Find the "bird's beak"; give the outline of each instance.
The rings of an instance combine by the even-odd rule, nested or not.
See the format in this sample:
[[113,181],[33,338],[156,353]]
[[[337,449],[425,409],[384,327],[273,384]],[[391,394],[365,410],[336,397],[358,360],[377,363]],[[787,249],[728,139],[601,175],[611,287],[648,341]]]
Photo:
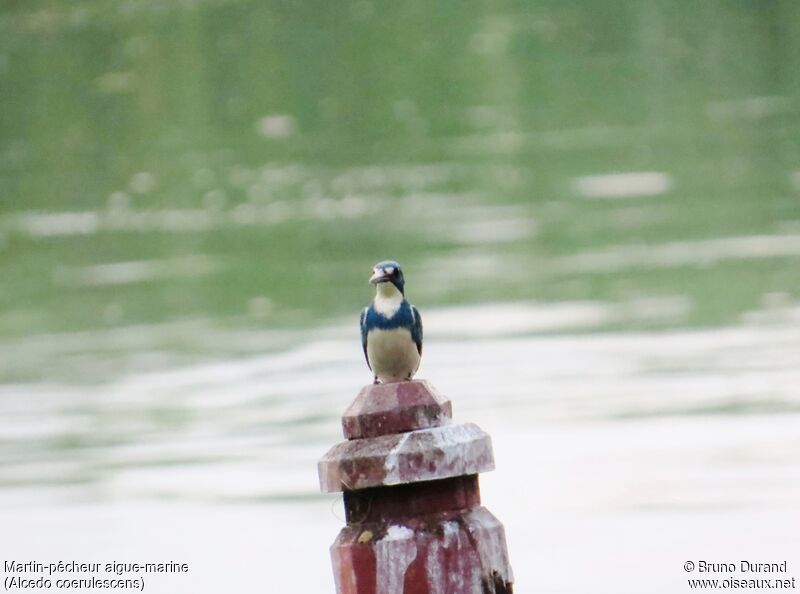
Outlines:
[[378,268],[373,269],[373,274],[368,281],[372,284],[377,284],[384,281],[388,280],[388,276],[384,269]]

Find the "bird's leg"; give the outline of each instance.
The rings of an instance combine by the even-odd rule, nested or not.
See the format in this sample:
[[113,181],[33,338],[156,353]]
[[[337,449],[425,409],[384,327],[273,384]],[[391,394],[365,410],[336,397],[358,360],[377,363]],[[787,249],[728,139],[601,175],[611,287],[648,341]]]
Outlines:
[[379,384],[379,381],[377,375],[374,375],[374,379],[373,384],[375,385]]

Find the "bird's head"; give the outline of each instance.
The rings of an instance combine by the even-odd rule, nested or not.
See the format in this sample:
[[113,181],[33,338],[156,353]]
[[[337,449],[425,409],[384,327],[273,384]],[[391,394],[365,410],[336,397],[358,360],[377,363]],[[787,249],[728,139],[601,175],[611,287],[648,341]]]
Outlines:
[[399,264],[395,261],[387,260],[376,264],[373,269],[373,273],[369,280],[370,283],[377,285],[379,293],[384,291],[382,290],[392,291],[391,287],[395,287],[402,295],[404,292],[404,279],[402,270]]

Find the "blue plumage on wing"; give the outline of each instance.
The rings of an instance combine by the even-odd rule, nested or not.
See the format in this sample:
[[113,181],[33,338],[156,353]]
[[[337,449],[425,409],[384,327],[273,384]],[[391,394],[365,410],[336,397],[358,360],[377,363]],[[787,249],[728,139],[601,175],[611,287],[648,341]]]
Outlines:
[[369,360],[367,350],[367,339],[368,331],[366,323],[367,313],[370,308],[365,308],[362,312],[360,318],[360,329],[363,352],[369,368],[372,369]]
[[411,307],[413,318],[413,324],[411,330],[412,338],[416,345],[418,351],[421,356],[422,352],[423,330],[421,317],[416,307],[412,305]]

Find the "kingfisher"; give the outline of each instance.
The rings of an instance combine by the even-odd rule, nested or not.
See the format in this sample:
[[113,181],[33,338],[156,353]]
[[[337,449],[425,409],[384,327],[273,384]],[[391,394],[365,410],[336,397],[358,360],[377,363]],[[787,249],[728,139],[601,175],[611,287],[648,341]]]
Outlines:
[[367,364],[374,376],[374,383],[388,383],[410,380],[419,368],[422,351],[423,330],[421,317],[418,310],[405,299],[403,271],[397,261],[387,260],[375,265],[369,282],[376,285],[376,293],[372,304],[364,309],[361,315],[360,322],[362,345]]

